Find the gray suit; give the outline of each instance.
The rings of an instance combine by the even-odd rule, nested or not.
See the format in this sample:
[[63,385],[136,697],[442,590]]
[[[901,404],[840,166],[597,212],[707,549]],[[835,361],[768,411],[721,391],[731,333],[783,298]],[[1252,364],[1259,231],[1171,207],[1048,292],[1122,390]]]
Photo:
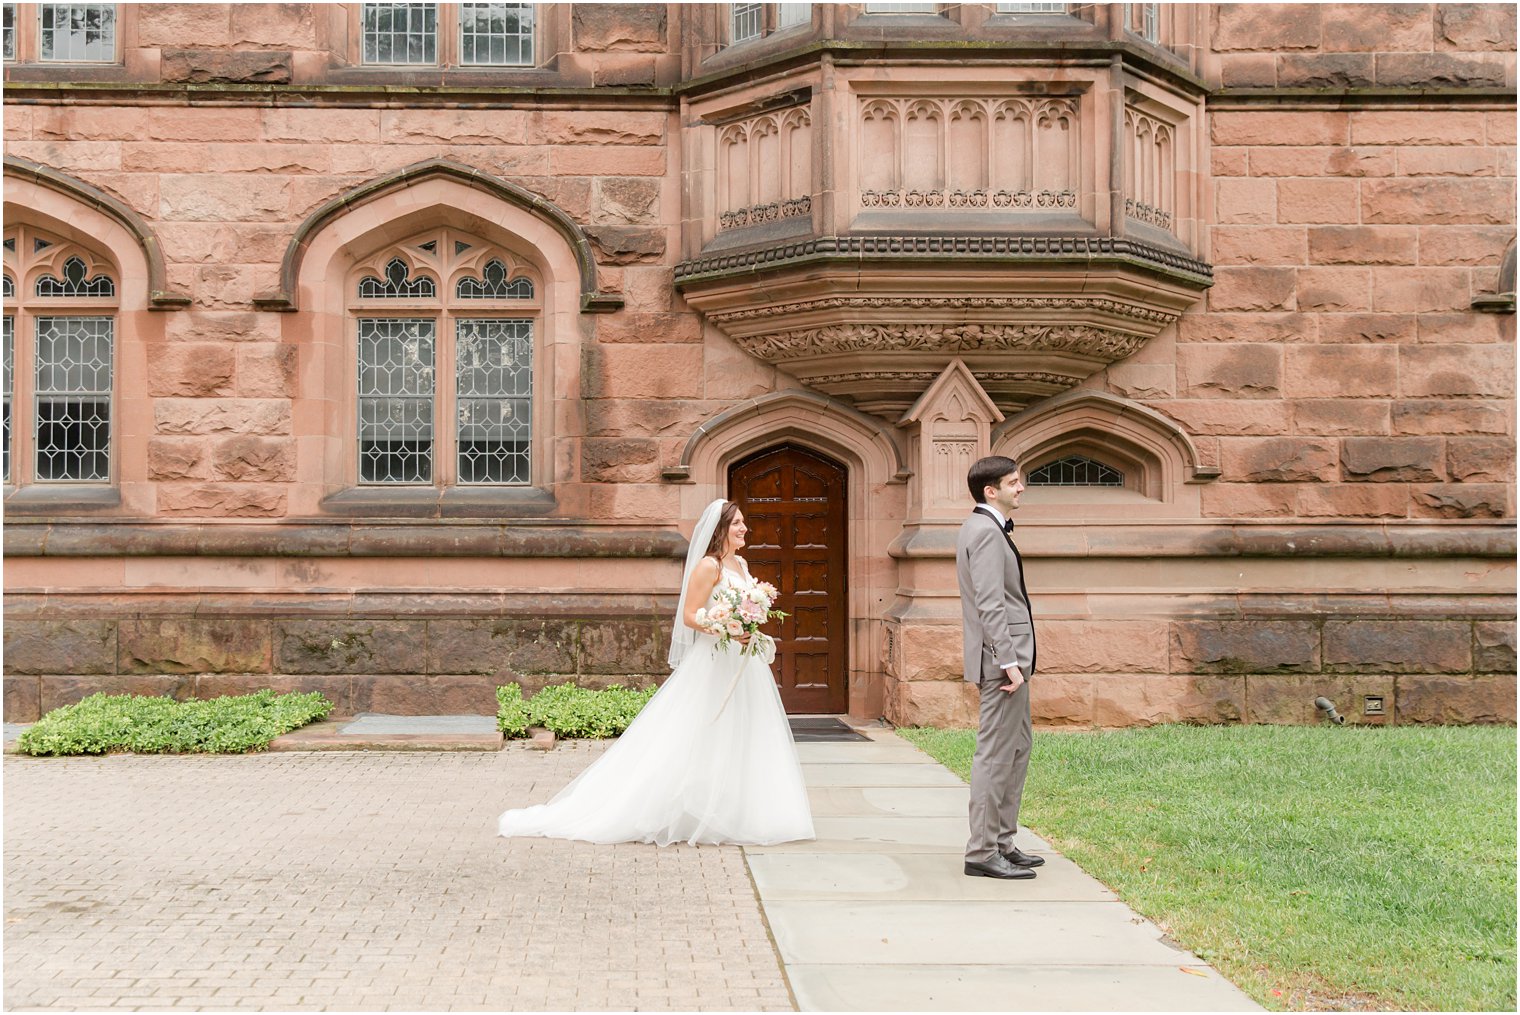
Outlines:
[[[977,745],[971,770],[970,834],[965,857],[968,862],[987,862],[1012,848],[1032,740],[1032,729],[1028,679],[1035,673],[1036,642],[1020,556],[993,516],[979,508],[962,525],[957,540],[957,573],[963,616],[965,679],[980,686],[980,709]],[[1027,681],[1015,692],[999,690],[1009,682],[999,663],[1016,662]]]

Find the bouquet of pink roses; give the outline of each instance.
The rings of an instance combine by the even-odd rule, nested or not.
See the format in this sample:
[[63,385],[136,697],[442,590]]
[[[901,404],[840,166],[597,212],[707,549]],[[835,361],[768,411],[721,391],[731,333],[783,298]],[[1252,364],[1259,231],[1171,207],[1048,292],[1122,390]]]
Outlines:
[[752,580],[721,583],[716,593],[717,602],[711,606],[698,609],[696,615],[698,629],[717,636],[719,648],[725,648],[735,638],[750,635],[749,643],[742,649],[742,653],[760,656],[768,663],[774,660],[775,640],[758,629],[768,620],[785,618],[788,613],[770,608],[778,593],[773,584]]

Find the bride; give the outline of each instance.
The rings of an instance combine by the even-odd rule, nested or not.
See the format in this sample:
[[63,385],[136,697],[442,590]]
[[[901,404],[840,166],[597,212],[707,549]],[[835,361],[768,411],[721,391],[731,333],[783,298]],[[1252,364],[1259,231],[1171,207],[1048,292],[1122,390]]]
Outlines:
[[720,647],[717,637],[697,629],[697,610],[710,606],[724,584],[741,586],[754,581],[738,552],[748,532],[738,505],[720,499],[709,504],[698,520],[688,551],[669,657],[673,672],[620,738],[595,762],[545,804],[503,813],[498,826],[501,836],[542,836],[605,843],[615,842],[769,844],[813,838],[814,830],[800,766],[780,697],[767,660],[744,651],[747,636]]

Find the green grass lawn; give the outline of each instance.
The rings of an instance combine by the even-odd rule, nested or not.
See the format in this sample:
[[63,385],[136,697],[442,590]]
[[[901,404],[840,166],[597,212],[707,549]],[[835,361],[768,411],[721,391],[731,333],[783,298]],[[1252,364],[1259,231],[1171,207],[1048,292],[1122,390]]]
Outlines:
[[[1510,1010],[1516,1009],[1516,730],[1502,727],[1384,728],[1162,726],[1148,729],[1036,734],[1020,820],[1270,1009]],[[965,778],[969,777],[974,731],[919,728],[899,732]]]

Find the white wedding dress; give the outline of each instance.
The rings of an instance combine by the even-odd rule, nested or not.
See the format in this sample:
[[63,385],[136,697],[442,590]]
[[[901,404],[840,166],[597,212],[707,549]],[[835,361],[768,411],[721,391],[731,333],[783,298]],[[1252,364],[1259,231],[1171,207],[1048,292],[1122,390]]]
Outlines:
[[[769,666],[756,656],[742,654],[738,642],[719,649],[715,636],[698,632],[684,658],[620,738],[594,763],[545,804],[503,812],[498,826],[501,836],[540,836],[603,843],[628,842],[765,845],[815,837],[810,808],[790,728]],[[742,582],[742,576],[725,569],[718,583]]]

